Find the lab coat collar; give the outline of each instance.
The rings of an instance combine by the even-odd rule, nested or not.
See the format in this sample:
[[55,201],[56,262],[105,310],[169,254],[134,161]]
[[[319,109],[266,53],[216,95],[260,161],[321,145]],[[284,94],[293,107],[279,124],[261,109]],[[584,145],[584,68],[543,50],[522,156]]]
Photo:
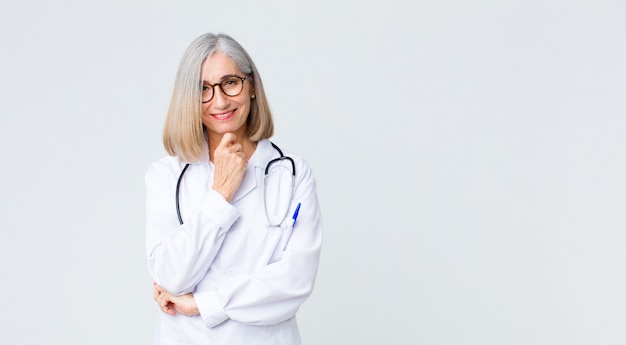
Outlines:
[[[255,188],[260,181],[262,181],[265,167],[270,160],[277,156],[278,156],[276,151],[272,146],[269,140],[263,139],[258,142],[255,151],[249,160],[246,169],[241,185],[235,193],[231,202],[234,202],[246,195]],[[204,145],[203,157],[199,160],[189,163],[207,165],[211,164],[209,158],[208,145]]]
[[263,176],[265,167],[269,161],[274,157],[274,150],[269,140],[265,139],[258,142],[257,146],[255,151],[249,160],[246,169],[241,185],[233,197],[232,202],[234,202],[246,195],[256,187],[258,183],[261,183]]

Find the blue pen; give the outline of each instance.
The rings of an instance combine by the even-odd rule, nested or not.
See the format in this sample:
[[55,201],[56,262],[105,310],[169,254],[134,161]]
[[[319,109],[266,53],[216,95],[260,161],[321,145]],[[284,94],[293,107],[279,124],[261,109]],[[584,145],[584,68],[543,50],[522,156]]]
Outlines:
[[300,210],[301,203],[298,203],[298,204],[292,217],[293,221],[292,228],[294,227],[299,213],[299,208]]
[[288,243],[290,239],[292,234],[293,228],[294,227],[298,216],[301,203],[298,203],[294,213],[292,217],[293,220],[292,229],[289,233],[289,234],[285,242],[285,244],[283,248],[283,252],[285,250]]

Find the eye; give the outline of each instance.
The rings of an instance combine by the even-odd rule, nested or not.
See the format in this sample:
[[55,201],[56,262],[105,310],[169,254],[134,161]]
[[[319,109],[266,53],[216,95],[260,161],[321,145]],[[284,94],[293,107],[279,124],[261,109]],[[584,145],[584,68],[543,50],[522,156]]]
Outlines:
[[237,85],[240,80],[236,78],[229,78],[225,80],[221,83],[225,86],[232,86]]

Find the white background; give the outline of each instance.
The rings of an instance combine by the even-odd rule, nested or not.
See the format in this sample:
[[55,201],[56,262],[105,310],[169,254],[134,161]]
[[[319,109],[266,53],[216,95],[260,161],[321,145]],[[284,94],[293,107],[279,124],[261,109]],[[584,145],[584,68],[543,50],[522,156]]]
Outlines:
[[277,123],[275,143],[305,157],[316,173],[326,232],[317,288],[298,314],[304,344],[625,344],[626,335],[626,1],[572,1],[559,0],[501,1],[312,1],[298,4],[288,1],[43,1],[1,0],[0,5],[0,285],[0,344],[150,344],[158,311],[152,300],[144,249],[144,174],[150,163],[165,154],[160,137],[178,63],[187,44],[206,31],[229,33],[247,48],[261,72]]

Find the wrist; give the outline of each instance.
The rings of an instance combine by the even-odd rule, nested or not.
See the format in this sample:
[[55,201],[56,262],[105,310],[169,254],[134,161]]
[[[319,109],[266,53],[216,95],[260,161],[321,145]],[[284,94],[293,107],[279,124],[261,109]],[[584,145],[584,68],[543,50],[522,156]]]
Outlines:
[[221,188],[213,186],[212,189],[222,196],[226,201],[230,203],[234,194],[234,192],[232,192],[229,190],[225,190],[225,188]]

